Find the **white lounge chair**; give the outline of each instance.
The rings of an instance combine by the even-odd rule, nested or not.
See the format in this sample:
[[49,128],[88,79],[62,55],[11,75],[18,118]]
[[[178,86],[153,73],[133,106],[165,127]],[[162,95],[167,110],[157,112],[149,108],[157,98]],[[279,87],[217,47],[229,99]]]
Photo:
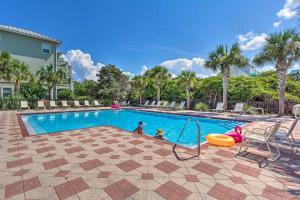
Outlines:
[[38,101],[37,104],[37,108],[40,109],[40,108],[45,109],[45,106],[44,101]]
[[149,100],[147,100],[142,106],[142,104],[139,106],[146,107],[149,105]]
[[55,102],[56,101],[50,101],[49,104],[50,104],[50,108],[57,108],[57,106]]
[[228,112],[241,114],[245,111],[243,110],[244,108],[244,103],[236,103],[234,110],[228,110]]
[[[251,142],[255,142],[260,144],[258,147],[259,150],[263,144],[266,144],[268,151],[272,161],[273,161],[277,160],[280,156],[281,155],[277,144],[275,139],[275,135],[278,131],[282,122],[283,121],[279,120],[272,126],[265,129],[262,129],[256,128],[251,131],[246,131],[244,134],[243,142],[242,142],[240,147],[239,150],[238,155],[247,151],[251,144]],[[276,149],[277,153],[277,155],[273,154],[271,150],[270,145],[272,143],[276,144],[274,145]],[[246,149],[242,151],[242,149],[245,145]]]
[[[283,144],[287,141],[288,143],[292,153],[296,153],[297,151],[296,142],[294,137],[293,136],[293,132],[299,120],[298,118],[294,120],[292,124],[289,128],[285,127],[281,127],[276,133],[276,139],[278,140],[279,144]],[[285,139],[286,141],[284,141]]]
[[102,104],[98,104],[100,103],[96,100],[94,100],[94,106],[96,107],[100,107],[101,105]]
[[74,107],[81,107],[80,103],[78,102],[80,101],[75,100],[74,103]]
[[149,107],[153,107],[155,105],[156,101],[152,101],[152,103],[146,106]]
[[223,112],[224,110],[224,103],[223,102],[219,102],[216,107],[215,109],[211,109],[212,112]]
[[175,109],[176,103],[175,101],[172,101],[169,106],[166,107],[170,109]]
[[158,101],[157,104],[156,104],[151,107],[160,107],[161,103],[161,101]]
[[62,101],[62,107],[65,108],[69,107],[68,103],[66,102],[68,101]]
[[162,108],[167,108],[169,103],[168,101],[164,101],[164,103],[159,107]]
[[90,107],[91,105],[90,106],[89,101],[85,100],[84,103],[85,108],[86,107]]
[[28,102],[26,101],[21,101],[20,104],[20,109],[29,109]]
[[182,101],[179,106],[176,107],[176,109],[178,109],[183,110],[185,107],[185,101]]

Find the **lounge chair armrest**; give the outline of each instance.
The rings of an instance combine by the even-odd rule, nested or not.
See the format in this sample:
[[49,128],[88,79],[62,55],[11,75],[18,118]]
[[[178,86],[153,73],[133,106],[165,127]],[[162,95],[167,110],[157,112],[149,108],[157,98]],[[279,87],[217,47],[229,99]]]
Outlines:
[[266,131],[266,129],[256,128],[254,128],[251,132],[251,134],[259,133],[260,132],[261,133],[265,133]]

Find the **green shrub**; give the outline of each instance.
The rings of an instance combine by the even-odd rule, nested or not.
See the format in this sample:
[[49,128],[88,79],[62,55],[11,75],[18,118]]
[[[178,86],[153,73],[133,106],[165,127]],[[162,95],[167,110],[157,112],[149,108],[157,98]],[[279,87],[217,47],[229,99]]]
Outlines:
[[209,108],[207,104],[200,102],[195,105],[195,110],[200,111],[208,111]]
[[35,84],[23,84],[20,89],[20,93],[24,98],[24,99],[28,101],[30,107],[36,107],[36,102],[41,99],[45,98],[46,92],[46,91],[41,85]]
[[88,96],[78,96],[74,98],[79,101],[89,100],[87,101],[91,101],[94,99],[92,97]]
[[3,109],[19,109],[20,107],[20,101],[25,99],[22,96],[18,94],[13,94],[9,96],[4,98],[3,101]]
[[250,108],[255,108],[247,104],[245,104],[243,108],[244,111],[247,111],[246,115],[247,114],[261,114],[260,111],[255,110],[257,109],[252,109]]
[[58,90],[57,95],[58,100],[74,100],[74,95],[72,91],[67,89],[60,89],[62,90]]

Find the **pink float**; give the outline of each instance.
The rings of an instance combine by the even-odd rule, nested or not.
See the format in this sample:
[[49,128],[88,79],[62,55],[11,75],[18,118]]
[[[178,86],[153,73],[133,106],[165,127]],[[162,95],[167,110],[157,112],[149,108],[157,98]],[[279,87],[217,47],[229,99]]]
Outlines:
[[118,109],[121,107],[118,105],[112,105],[111,108]]
[[234,133],[230,133],[224,134],[229,136],[232,137],[235,141],[237,143],[239,143],[243,141],[242,131],[242,127],[238,126],[236,126],[234,130]]

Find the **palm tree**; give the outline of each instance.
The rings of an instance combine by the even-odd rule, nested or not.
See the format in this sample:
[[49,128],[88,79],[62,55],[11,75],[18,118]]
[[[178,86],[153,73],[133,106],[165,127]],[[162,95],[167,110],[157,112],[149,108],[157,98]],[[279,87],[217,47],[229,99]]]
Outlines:
[[196,78],[196,73],[188,70],[183,70],[185,71],[182,71],[179,77],[179,81],[184,85],[186,93],[187,103],[187,109],[191,108],[190,107],[190,89],[191,89],[195,86]]
[[20,89],[20,84],[22,81],[26,81],[30,80],[31,76],[31,74],[28,67],[29,66],[22,62],[21,62],[18,60],[14,59],[11,63],[11,64],[9,68],[9,74],[10,80],[14,82],[15,90],[16,93],[19,93]]
[[227,45],[218,45],[215,51],[211,52],[208,59],[205,63],[205,66],[215,71],[220,71],[222,76],[223,96],[224,109],[227,110],[227,106],[228,102],[227,98],[228,96],[228,91],[230,72],[230,66],[244,67],[244,66],[248,65],[248,59],[242,55],[241,56],[241,51],[238,44],[234,43],[229,49]]
[[296,62],[300,60],[300,36],[295,30],[291,29],[286,31],[272,34],[265,40],[267,40],[266,44],[261,52],[256,55],[253,61],[256,65],[262,66],[266,64],[275,64],[275,67],[278,78],[279,92],[279,116],[284,115],[285,104],[285,100],[286,82],[288,69]]
[[146,88],[148,84],[148,80],[147,77],[141,76],[135,76],[132,81],[132,87],[134,87],[134,90],[135,88],[139,96],[139,102],[141,105],[142,100],[142,96],[145,91],[145,87]]
[[1,52],[0,57],[0,78],[9,79],[10,79],[10,73],[9,69],[11,62],[11,57],[9,53],[7,52]]
[[65,78],[65,72],[61,70],[57,70],[57,72],[54,68],[53,65],[49,65],[42,68],[37,72],[38,80],[40,82],[47,85],[48,92],[49,96],[49,101],[51,98],[51,92],[54,87],[58,84],[63,83],[63,82]]
[[148,77],[154,80],[155,82],[156,87],[157,91],[157,101],[160,101],[161,88],[164,82],[171,77],[169,73],[167,68],[163,66],[156,66],[150,70],[146,71],[144,76]]

